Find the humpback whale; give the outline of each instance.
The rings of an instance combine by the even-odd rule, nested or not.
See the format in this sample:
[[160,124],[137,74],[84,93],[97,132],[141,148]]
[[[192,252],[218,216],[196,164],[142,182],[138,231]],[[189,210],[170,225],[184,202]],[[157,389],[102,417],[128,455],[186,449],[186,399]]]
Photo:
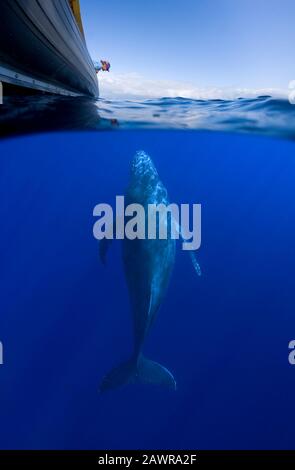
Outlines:
[[[176,382],[171,372],[162,365],[147,358],[143,355],[143,346],[146,338],[156,318],[160,306],[165,296],[175,259],[175,240],[168,231],[167,239],[142,239],[136,238],[131,240],[126,238],[122,239],[122,247],[124,270],[128,288],[133,319],[134,349],[132,357],[126,362],[118,366],[105,376],[100,386],[100,392],[129,383],[149,383],[167,386],[172,389],[176,389]],[[125,195],[126,204],[141,204],[146,210],[149,204],[162,204],[168,207],[169,203],[167,191],[160,179],[157,171],[150,157],[144,151],[138,151],[131,162],[130,182]],[[105,263],[106,253],[111,241],[103,238],[100,242],[100,260]],[[195,257],[190,254],[196,271],[200,275],[200,269]],[[168,219],[159,217],[157,224],[168,224]],[[145,215],[149,211],[145,210]]]

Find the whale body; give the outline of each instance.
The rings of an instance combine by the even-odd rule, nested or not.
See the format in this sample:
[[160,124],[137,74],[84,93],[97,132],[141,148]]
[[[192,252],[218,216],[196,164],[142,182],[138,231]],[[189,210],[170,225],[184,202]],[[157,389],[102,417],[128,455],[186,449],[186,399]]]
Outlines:
[[[163,385],[176,390],[176,382],[171,372],[166,368],[158,363],[148,359],[143,354],[143,346],[146,338],[157,316],[158,311],[166,293],[175,259],[175,240],[168,231],[168,236],[164,239],[157,238],[153,239],[138,239],[130,240],[125,237],[122,243],[123,260],[133,318],[134,342],[134,351],[130,360],[118,366],[105,376],[101,384],[100,390],[103,391],[121,386],[128,383],[147,383]],[[168,207],[169,203],[167,192],[150,157],[144,151],[136,152],[131,164],[130,184],[125,195],[126,204],[139,204],[143,206],[147,218],[149,204],[162,204]],[[100,243],[100,252],[101,260],[104,261],[109,241],[103,239]],[[161,224],[167,224],[167,217],[158,217],[157,230]]]

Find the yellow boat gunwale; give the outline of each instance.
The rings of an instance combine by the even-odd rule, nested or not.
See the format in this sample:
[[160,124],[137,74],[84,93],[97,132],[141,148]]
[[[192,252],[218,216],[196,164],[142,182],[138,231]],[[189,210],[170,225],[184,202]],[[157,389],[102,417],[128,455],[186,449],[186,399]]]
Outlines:
[[69,0],[69,3],[74,16],[80,31],[85,41],[85,36],[84,31],[81,14],[80,3],[80,1],[78,0]]

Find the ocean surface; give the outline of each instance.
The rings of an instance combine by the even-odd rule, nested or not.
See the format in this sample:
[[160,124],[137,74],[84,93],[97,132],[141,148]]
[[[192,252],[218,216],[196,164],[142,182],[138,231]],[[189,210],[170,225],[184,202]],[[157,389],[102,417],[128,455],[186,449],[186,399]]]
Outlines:
[[[288,343],[295,338],[295,298],[294,294],[295,238],[295,145],[291,140],[253,134],[271,134],[292,139],[294,135],[294,106],[266,98],[233,102],[190,103],[186,100],[166,100],[131,106],[123,111],[102,101],[95,105],[97,116],[97,132],[63,132],[21,136],[0,140],[0,286],[0,339],[3,345],[4,365],[0,365],[0,448],[5,449],[278,449],[294,448],[294,403],[295,367],[288,363]],[[149,385],[131,385],[101,395],[98,391],[102,378],[110,369],[129,357],[132,347],[130,306],[123,271],[120,242],[113,242],[106,268],[99,262],[98,243],[93,236],[93,207],[102,202],[114,205],[115,195],[122,195],[128,183],[130,162],[137,149],[143,149],[151,156],[173,203],[202,203],[202,245],[197,255],[202,271],[202,277],[196,276],[188,255],[178,245],[176,261],[168,291],[144,348],[145,355],[172,370],[177,383],[177,391]],[[118,120],[120,132],[107,132],[102,125],[111,118]],[[18,126],[30,126],[18,108]],[[184,127],[188,130],[164,131],[158,127]],[[76,128],[69,114],[66,129]],[[140,131],[138,127],[153,127],[158,130]],[[191,128],[217,130],[222,132],[195,131]],[[216,115],[217,108],[226,110]]]
[[107,100],[102,98],[98,100],[41,95],[23,96],[8,96],[4,96],[4,103],[0,107],[0,136],[30,132],[40,132],[56,130],[64,130],[149,129],[189,129],[221,131],[269,135],[291,139],[295,139],[295,106],[286,99],[280,99],[269,96],[261,96],[254,98],[243,98],[232,100],[197,100],[181,98],[166,98],[151,100]]

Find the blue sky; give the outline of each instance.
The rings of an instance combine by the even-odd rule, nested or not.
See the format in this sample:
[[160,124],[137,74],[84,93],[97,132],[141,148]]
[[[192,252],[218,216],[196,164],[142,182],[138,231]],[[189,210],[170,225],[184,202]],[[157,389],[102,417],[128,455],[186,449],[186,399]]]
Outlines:
[[164,81],[168,87],[169,81],[188,82],[200,88],[225,87],[238,88],[287,88],[289,81],[295,78],[295,63],[293,53],[295,42],[295,2],[290,0],[145,0],[81,0],[81,6],[88,47],[93,58],[108,58],[111,62],[114,76],[125,74],[136,74],[147,80],[152,80],[155,86],[158,81]]

